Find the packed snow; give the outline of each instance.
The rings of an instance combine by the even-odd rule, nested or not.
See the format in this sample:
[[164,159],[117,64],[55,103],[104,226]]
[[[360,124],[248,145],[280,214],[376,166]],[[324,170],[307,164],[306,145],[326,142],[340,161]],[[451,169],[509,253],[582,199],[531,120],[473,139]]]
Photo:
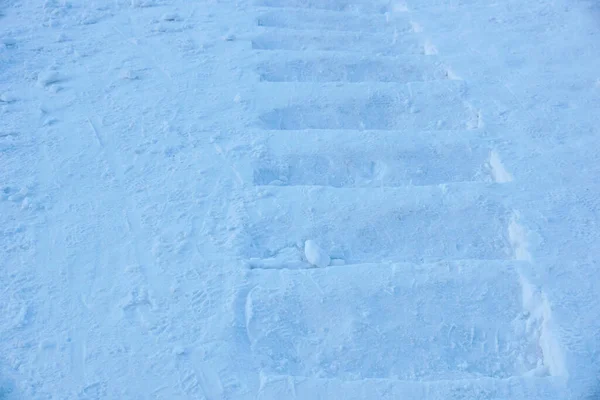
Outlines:
[[600,6],[589,0],[480,1],[470,0],[210,0],[6,1],[0,6],[0,400],[67,399],[397,400],[524,400],[597,399],[600,395],[600,263],[600,160],[598,156],[600,101]]

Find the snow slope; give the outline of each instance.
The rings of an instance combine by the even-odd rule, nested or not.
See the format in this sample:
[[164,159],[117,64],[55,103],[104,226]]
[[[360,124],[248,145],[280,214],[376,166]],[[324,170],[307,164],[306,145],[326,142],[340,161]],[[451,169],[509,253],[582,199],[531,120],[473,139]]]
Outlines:
[[0,283],[0,399],[554,399],[592,399],[600,393],[598,273],[598,109],[600,105],[600,60],[597,41],[600,25],[593,3],[542,0],[494,2],[467,0],[206,0],[22,1],[0,1]]

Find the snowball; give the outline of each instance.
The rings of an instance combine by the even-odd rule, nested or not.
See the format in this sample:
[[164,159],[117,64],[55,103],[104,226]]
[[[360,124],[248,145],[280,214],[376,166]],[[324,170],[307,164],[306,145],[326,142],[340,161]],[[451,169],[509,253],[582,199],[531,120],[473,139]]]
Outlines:
[[330,257],[317,243],[312,240],[307,240],[305,243],[305,256],[308,262],[313,265],[319,267],[325,267],[329,265],[330,261]]

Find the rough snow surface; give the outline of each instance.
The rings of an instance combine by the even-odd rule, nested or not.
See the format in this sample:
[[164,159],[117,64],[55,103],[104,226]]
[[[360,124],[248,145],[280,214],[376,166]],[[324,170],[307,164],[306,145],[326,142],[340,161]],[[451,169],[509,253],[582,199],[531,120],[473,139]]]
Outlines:
[[46,1],[0,1],[0,399],[132,399],[281,400],[296,399],[529,400],[596,399],[600,393],[598,352],[600,255],[600,163],[598,157],[600,101],[600,14],[594,2],[557,0],[514,1],[438,0],[229,0],[194,2],[180,0]]

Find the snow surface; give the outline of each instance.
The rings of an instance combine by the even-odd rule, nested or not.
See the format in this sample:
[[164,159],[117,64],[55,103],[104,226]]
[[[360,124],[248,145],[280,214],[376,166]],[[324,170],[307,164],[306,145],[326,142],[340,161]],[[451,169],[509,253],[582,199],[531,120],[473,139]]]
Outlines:
[[478,1],[472,0],[172,0],[0,0],[0,400],[33,399],[310,399],[518,400],[597,399],[600,395],[600,233],[600,161],[598,156],[600,101],[600,7],[591,0]]

